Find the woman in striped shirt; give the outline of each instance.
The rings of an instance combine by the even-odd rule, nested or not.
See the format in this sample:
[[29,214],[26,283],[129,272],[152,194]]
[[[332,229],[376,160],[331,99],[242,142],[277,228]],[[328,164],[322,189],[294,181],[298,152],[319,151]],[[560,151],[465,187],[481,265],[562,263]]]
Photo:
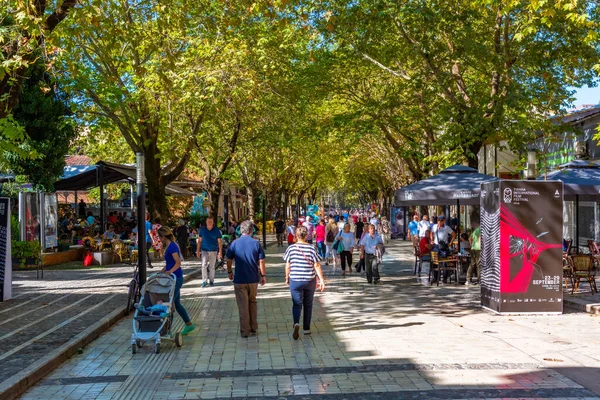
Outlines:
[[296,230],[296,235],[297,243],[290,245],[287,249],[283,257],[286,264],[286,284],[289,285],[293,303],[292,313],[294,322],[293,333],[293,337],[296,341],[299,337],[299,327],[300,316],[304,306],[303,325],[304,335],[311,335],[310,327],[314,294],[317,286],[317,275],[319,279],[319,287],[320,291],[324,291],[325,285],[320,263],[321,260],[313,245],[307,243],[306,240],[308,233],[307,228],[301,225]]

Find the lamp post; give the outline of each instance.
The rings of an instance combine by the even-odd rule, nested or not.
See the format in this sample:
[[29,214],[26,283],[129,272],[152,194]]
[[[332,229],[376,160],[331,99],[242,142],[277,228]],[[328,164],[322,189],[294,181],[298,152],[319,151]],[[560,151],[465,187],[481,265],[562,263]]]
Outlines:
[[229,203],[228,205],[229,197],[229,184],[227,180],[224,180],[224,209],[223,207],[224,213],[224,222],[225,234],[228,234],[229,222]]
[[144,153],[136,153],[136,171],[137,193],[137,224],[138,260],[139,282],[141,287],[146,281],[146,250],[145,207],[145,194]]
[[263,248],[267,249],[266,248],[267,244],[266,239],[266,190],[263,190],[262,207],[262,224]]

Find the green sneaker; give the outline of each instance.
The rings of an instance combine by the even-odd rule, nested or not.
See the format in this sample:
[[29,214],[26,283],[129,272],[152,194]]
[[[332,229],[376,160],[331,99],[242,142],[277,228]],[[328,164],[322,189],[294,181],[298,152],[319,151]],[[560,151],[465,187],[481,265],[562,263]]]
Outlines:
[[185,325],[185,326],[181,332],[184,336],[188,335],[189,333],[195,329],[195,325],[193,324],[191,325]]

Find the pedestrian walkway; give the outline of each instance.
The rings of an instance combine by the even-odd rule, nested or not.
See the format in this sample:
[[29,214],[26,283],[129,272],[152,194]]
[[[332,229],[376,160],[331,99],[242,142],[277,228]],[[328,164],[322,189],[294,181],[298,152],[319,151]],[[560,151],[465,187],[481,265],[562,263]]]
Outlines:
[[[0,303],[0,385],[0,391],[11,385],[8,380],[39,362],[43,357],[47,356],[96,323],[115,311],[125,309],[127,297],[128,284],[132,277],[133,266],[121,265],[107,268],[97,268],[66,270],[46,269],[43,279],[37,280],[35,271],[15,271],[13,275],[13,300]],[[185,263],[183,272],[189,272],[200,267],[196,259]],[[158,262],[154,270],[149,269],[148,273],[159,270],[162,265]]]
[[[73,399],[288,398],[306,398],[343,399],[355,397],[367,399],[427,398],[431,399],[534,398],[574,399],[598,398],[600,377],[600,338],[599,321],[590,315],[578,313],[550,316],[496,316],[479,308],[478,287],[451,286],[427,287],[412,276],[413,258],[405,242],[392,242],[385,257],[381,286],[367,285],[363,276],[355,273],[342,277],[339,271],[326,266],[327,290],[315,297],[312,334],[291,340],[291,300],[283,279],[282,248],[270,247],[267,259],[268,281],[259,291],[259,333],[257,337],[240,338],[238,316],[231,283],[225,277],[218,277],[215,287],[202,288],[199,281],[190,282],[182,288],[183,302],[198,328],[185,339],[181,349],[165,343],[157,356],[148,345],[132,356],[130,343],[131,319],[125,319],[26,393],[22,399]],[[181,329],[182,321],[177,316],[175,329]]]

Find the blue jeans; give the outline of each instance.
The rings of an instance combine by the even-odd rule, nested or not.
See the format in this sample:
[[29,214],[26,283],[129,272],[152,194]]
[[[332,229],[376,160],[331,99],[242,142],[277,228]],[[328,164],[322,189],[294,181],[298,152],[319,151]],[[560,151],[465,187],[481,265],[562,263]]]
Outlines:
[[290,288],[293,304],[292,312],[293,316],[294,324],[299,324],[303,306],[304,306],[303,325],[303,330],[310,330],[310,326],[312,314],[313,302],[314,295],[316,288],[316,277],[312,281],[300,281],[290,280]]
[[317,242],[317,247],[319,255],[321,258],[321,259],[325,258],[326,254],[326,247],[325,242]]
[[189,317],[186,310],[181,303],[180,298],[180,290],[184,282],[183,276],[179,277],[176,277],[176,285],[174,293],[174,299],[173,299],[175,307],[178,313],[186,324],[190,321]]

